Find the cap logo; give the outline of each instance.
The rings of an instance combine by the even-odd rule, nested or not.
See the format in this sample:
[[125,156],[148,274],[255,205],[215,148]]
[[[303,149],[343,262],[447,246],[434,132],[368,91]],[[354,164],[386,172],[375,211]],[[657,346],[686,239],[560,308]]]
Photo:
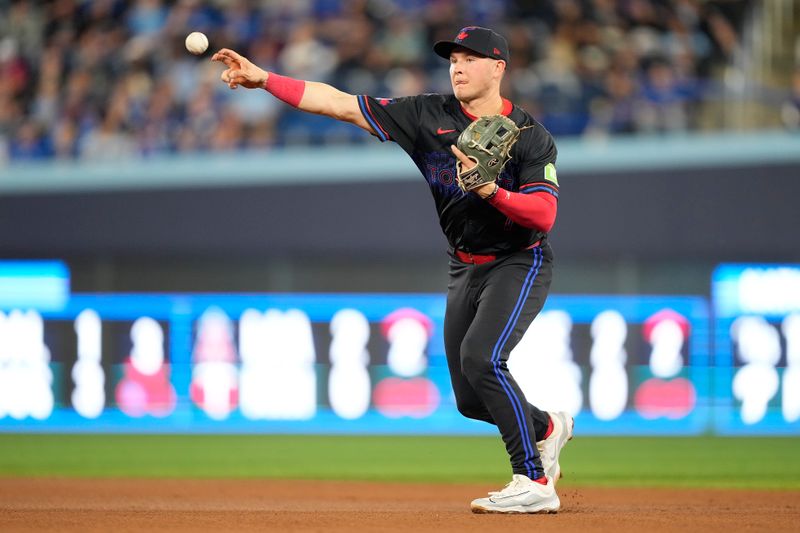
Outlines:
[[462,40],[468,37],[469,34],[465,31],[462,31],[457,35],[456,40]]
[[493,53],[496,55],[501,55],[501,53],[499,49],[497,48],[493,48]]

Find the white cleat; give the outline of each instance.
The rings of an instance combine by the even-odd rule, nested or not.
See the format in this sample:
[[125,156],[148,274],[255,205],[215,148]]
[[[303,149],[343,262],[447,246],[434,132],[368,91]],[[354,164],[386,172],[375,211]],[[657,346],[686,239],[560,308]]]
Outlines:
[[489,497],[474,500],[471,504],[472,513],[557,513],[560,508],[560,501],[556,493],[553,481],[549,478],[547,484],[543,485],[533,481],[526,476],[514,473],[512,480],[505,488],[500,491],[489,493]]
[[560,453],[566,442],[572,439],[574,426],[574,419],[568,412],[550,412],[548,413],[553,424],[553,429],[548,438],[537,443],[538,448],[545,474],[555,484],[562,476],[559,460]]

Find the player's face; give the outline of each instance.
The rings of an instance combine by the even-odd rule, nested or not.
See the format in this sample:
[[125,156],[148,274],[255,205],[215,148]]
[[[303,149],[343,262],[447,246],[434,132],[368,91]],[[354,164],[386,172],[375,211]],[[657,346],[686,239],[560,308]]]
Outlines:
[[457,99],[463,102],[468,102],[481,97],[498,87],[503,68],[502,62],[488,57],[478,55],[472,52],[461,49],[455,49],[450,55],[450,78],[454,93]]

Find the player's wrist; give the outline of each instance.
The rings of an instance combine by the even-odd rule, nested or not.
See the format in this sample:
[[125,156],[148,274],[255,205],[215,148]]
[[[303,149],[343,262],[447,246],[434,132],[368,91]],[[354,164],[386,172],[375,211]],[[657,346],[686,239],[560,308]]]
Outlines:
[[275,73],[266,72],[266,78],[262,86],[265,90],[284,102],[294,107],[298,107],[305,91],[306,82],[302,80],[298,80],[287,76],[283,76]]
[[498,192],[500,187],[497,183],[493,183],[494,186],[491,192],[487,195],[483,197],[486,201],[493,199],[496,195]]

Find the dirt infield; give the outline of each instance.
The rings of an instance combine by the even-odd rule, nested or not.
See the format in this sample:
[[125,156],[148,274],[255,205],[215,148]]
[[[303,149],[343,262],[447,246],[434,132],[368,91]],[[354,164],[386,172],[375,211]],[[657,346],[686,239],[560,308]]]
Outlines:
[[529,530],[566,532],[571,531],[675,531],[680,529],[698,531],[740,531],[747,530],[796,531],[800,522],[800,492],[769,491],[561,488],[562,511],[555,515],[475,515],[469,512],[468,501],[498,487],[469,485],[429,485],[386,483],[249,480],[166,480],[0,479],[0,531],[167,531],[230,530],[315,531],[431,531],[444,532]]

